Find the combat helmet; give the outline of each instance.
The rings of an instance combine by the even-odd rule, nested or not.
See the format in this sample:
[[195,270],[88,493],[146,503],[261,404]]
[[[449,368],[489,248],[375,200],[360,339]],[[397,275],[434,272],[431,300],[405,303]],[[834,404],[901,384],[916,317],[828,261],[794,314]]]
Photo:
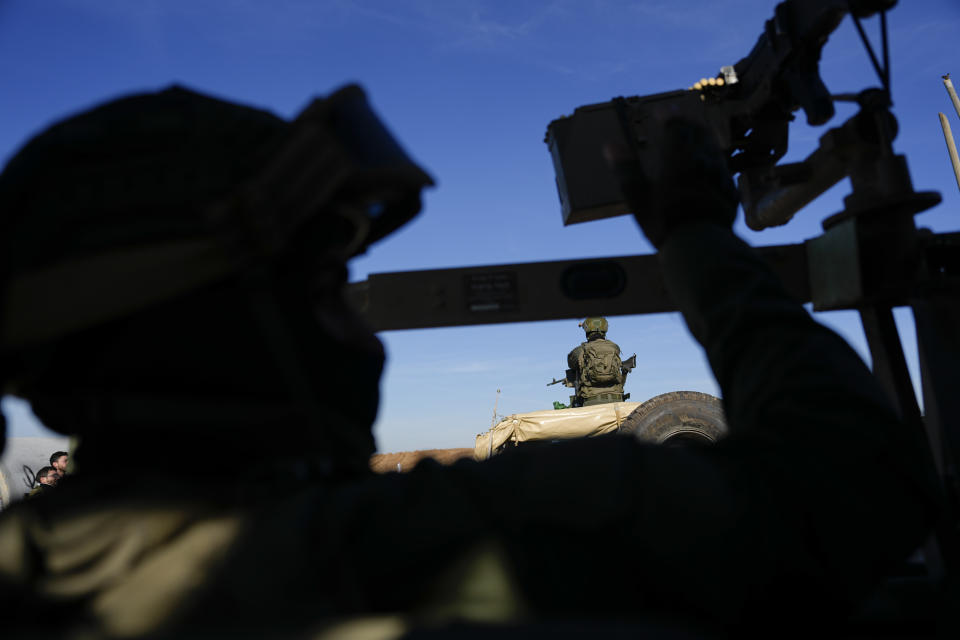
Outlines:
[[594,333],[605,335],[608,330],[608,322],[605,317],[599,316],[594,317],[588,317],[578,325],[584,329],[586,335],[588,336]]
[[[291,330],[312,334],[301,312],[295,323],[283,323],[290,310],[278,298],[286,275],[297,275],[297,286],[322,265],[342,286],[345,260],[402,225],[420,211],[420,192],[433,181],[411,160],[374,113],[360,87],[350,85],[311,103],[291,122],[263,110],[222,100],[179,87],[116,99],[64,120],[35,136],[14,155],[0,175],[0,379],[5,389],[27,397],[48,427],[96,440],[81,429],[96,429],[109,420],[165,424],[186,414],[210,414],[217,406],[194,406],[189,387],[177,397],[143,397],[114,380],[86,381],[78,371],[87,356],[121,352],[120,342],[133,324],[141,331],[145,317],[162,315],[186,299],[198,299],[229,284],[255,302],[235,306],[265,328],[263,341],[283,345]],[[302,359],[291,346],[272,363],[281,378],[295,378]],[[271,404],[244,406],[240,397],[229,398],[240,420],[255,414],[283,417]],[[302,397],[296,414],[314,413],[323,399]],[[357,434],[356,459],[372,446],[372,433]],[[83,410],[89,414],[82,425],[63,425]],[[190,331],[191,315],[181,313],[178,327]],[[333,329],[325,346],[336,347],[341,336]],[[161,407],[162,420],[147,414],[146,406]],[[111,384],[122,391],[92,398]],[[261,348],[265,363],[278,349]],[[169,325],[154,320],[153,328],[164,332]],[[196,324],[212,324],[197,314]],[[314,387],[299,396],[318,395]],[[213,300],[202,309],[216,311]]]
[[[369,107],[363,90],[352,84],[323,99],[316,99],[290,123],[266,111],[219,100],[177,86],[155,93],[122,98],[60,122],[31,140],[12,158],[0,176],[1,231],[9,240],[2,247],[8,257],[0,275],[7,302],[0,330],[0,350],[42,343],[215,281],[261,257],[282,253],[305,225],[318,216],[337,217],[329,236],[348,258],[402,225],[420,211],[419,191],[433,181],[411,161]],[[330,207],[333,202],[350,203],[346,206]]]

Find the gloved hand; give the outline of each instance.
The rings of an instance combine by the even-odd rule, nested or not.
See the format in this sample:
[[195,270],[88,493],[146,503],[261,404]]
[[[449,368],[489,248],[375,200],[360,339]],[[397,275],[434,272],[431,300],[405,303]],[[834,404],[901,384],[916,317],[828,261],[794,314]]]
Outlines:
[[735,218],[739,197],[723,155],[710,134],[699,125],[682,119],[672,119],[664,123],[655,142],[659,170],[658,175],[647,175],[635,154],[624,147],[608,146],[605,150],[608,162],[619,178],[624,195],[645,235],[658,250],[673,229],[696,222],[710,222],[730,228]]

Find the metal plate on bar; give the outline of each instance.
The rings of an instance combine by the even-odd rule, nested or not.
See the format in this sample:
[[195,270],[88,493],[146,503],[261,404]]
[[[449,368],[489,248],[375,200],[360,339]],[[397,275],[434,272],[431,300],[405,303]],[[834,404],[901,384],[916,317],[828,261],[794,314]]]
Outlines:
[[481,313],[486,312],[503,312],[516,311],[519,306],[519,294],[517,280],[517,273],[513,271],[496,271],[492,272],[468,274],[464,276],[464,295],[466,302],[466,307],[469,312]]

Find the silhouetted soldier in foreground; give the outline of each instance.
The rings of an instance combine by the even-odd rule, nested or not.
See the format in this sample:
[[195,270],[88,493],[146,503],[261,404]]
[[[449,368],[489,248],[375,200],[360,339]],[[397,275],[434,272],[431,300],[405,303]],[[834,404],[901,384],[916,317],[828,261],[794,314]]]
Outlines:
[[[924,539],[936,509],[921,446],[902,426],[861,360],[837,335],[815,323],[731,228],[738,202],[723,161],[698,131],[676,123],[665,128],[664,181],[652,186],[628,162],[618,165],[644,234],[657,246],[668,286],[719,379],[732,436],[710,448],[661,448],[618,437],[563,443],[482,463],[463,462],[447,468],[423,462],[413,473],[373,476],[368,468],[383,351],[344,303],[345,260],[404,222],[419,209],[418,192],[430,179],[405,158],[354,91],[313,105],[296,123],[175,88],[112,102],[53,126],[23,147],[0,176],[3,371],[7,388],[30,400],[37,415],[54,431],[80,435],[71,482],[47,496],[14,506],[0,515],[0,599],[6,606],[2,628],[29,630],[51,619],[74,635],[244,631],[258,636],[337,630],[346,619],[380,635],[457,621],[555,626],[550,633],[633,624],[666,633],[679,624],[723,632],[777,620],[793,629],[845,616]],[[330,362],[337,362],[339,402],[328,399]],[[237,460],[238,473],[222,474],[222,458]],[[152,455],[131,460],[145,442]]]
[[624,384],[626,376],[620,354],[620,346],[606,338],[608,323],[605,317],[587,317],[580,325],[585,333],[586,341],[572,350],[567,356],[568,366],[573,372],[576,381],[574,406],[588,406],[605,403],[620,402],[624,400]]

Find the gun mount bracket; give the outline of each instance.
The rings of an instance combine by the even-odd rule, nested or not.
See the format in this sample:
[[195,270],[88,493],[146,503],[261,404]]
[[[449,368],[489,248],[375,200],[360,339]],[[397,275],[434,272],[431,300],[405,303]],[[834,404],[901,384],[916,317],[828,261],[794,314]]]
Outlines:
[[867,199],[859,199],[843,210],[824,219],[822,223],[823,230],[827,230],[846,220],[854,217],[866,215],[886,218],[919,214],[935,206],[941,202],[942,198],[939,192],[931,191],[904,193],[898,197],[879,197]]

